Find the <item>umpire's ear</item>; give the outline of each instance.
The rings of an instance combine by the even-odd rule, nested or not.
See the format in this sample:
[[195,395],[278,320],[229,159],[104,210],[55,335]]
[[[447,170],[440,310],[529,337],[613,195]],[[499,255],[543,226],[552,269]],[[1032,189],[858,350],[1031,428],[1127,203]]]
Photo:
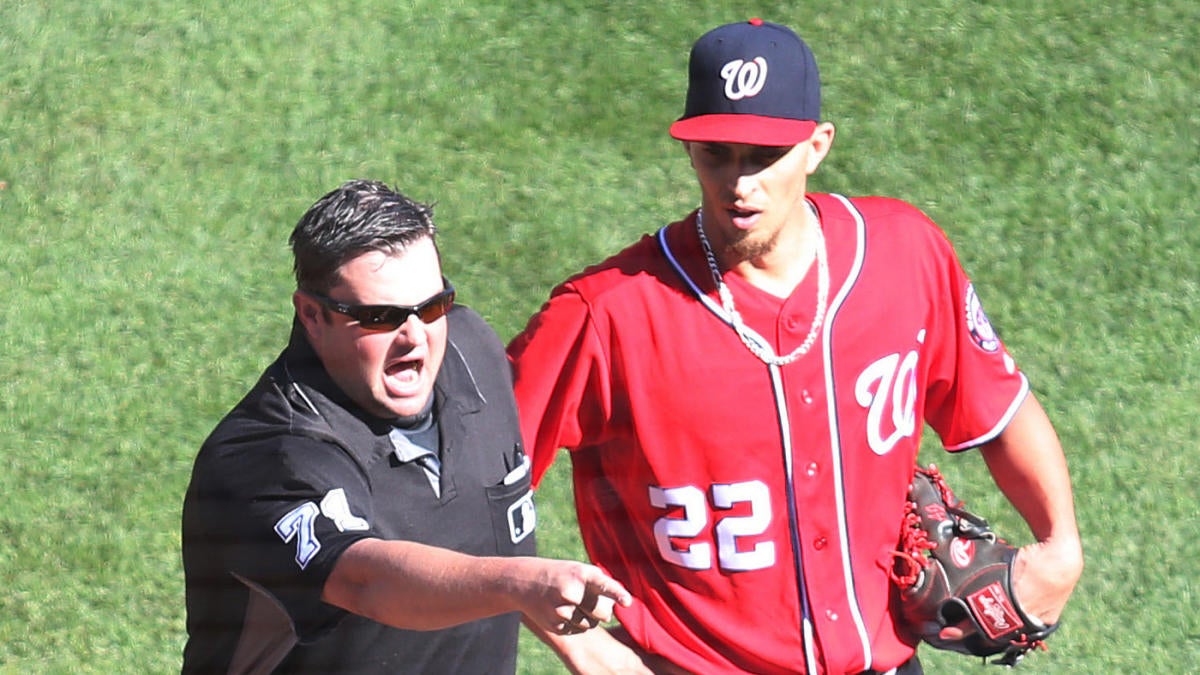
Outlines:
[[305,330],[310,343],[319,343],[319,337],[325,326],[325,310],[316,299],[301,290],[296,290],[292,296],[293,305],[298,319]]

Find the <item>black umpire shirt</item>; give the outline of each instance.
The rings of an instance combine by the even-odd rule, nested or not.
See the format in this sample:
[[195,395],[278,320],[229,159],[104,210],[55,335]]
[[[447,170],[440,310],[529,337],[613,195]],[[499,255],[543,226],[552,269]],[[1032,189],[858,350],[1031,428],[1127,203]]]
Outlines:
[[514,673],[520,615],[512,613],[442,630],[422,632],[394,629],[321,602],[322,588],[342,551],[361,538],[414,541],[476,555],[533,555],[535,515],[506,356],[495,332],[473,311],[457,305],[448,315],[449,345],[434,390],[434,411],[441,441],[440,497],[417,461],[402,462],[389,435],[390,425],[365,413],[342,393],[326,373],[298,323],[294,324],[290,344],[244,399],[219,424],[199,451],[183,507],[182,540],[189,638],[184,651],[183,672],[260,673]]

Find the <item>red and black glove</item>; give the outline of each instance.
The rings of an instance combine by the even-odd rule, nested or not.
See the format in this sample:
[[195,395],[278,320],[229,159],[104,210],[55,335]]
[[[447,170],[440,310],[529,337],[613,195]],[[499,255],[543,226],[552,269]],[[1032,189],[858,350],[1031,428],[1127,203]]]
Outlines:
[[[1048,626],[1025,614],[1014,597],[1011,574],[1017,550],[995,534],[984,519],[966,510],[934,465],[926,469],[917,467],[910,489],[908,507],[898,550],[893,557],[892,578],[898,587],[902,619],[925,642],[936,648],[984,657],[1001,654],[993,663],[1014,667],[1032,648],[1045,648],[1044,640],[1058,628],[1058,623]],[[966,629],[962,638],[944,639],[938,634],[947,626],[958,626],[967,621],[975,630]]]

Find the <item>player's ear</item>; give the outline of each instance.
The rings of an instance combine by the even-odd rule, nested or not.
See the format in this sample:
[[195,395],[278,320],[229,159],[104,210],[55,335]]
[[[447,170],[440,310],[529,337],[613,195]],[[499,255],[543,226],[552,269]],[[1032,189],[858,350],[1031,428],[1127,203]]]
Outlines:
[[829,122],[821,122],[815,129],[810,139],[810,150],[807,161],[806,172],[810,175],[814,173],[829,152],[835,135],[835,126]]

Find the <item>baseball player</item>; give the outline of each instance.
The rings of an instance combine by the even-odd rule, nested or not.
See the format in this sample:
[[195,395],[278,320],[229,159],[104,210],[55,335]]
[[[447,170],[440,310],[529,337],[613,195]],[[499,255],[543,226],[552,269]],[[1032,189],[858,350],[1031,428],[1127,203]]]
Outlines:
[[535,523],[528,462],[524,454],[503,346],[478,313],[454,303],[455,291],[442,275],[431,210],[374,181],[350,181],[319,200],[298,223],[291,238],[298,287],[293,296],[296,318],[288,346],[251,391],[212,432],[197,457],[183,508],[182,538],[188,633],[182,671],[189,673],[514,673],[520,619],[551,633],[576,632],[608,618],[609,607],[599,596],[627,602],[627,591],[590,564],[535,558]]
[[570,451],[580,529],[591,559],[629,589],[635,602],[616,611],[621,628],[547,640],[580,673],[606,658],[662,672],[733,673],[920,673],[914,638],[893,612],[894,590],[887,575],[925,422],[950,452],[979,448],[1003,493],[1013,502],[1038,539],[1018,555],[1016,589],[1024,607],[1047,623],[1057,619],[1082,569],[1068,473],[1056,434],[983,310],[979,296],[943,233],[919,210],[899,200],[806,193],[807,180],[830,151],[835,127],[820,120],[820,82],[812,52],[790,28],[757,20],[718,27],[697,40],[691,52],[685,113],[669,130],[682,143],[700,184],[701,208],[563,283],[509,346],[523,431],[532,454],[535,485],[563,446]]

